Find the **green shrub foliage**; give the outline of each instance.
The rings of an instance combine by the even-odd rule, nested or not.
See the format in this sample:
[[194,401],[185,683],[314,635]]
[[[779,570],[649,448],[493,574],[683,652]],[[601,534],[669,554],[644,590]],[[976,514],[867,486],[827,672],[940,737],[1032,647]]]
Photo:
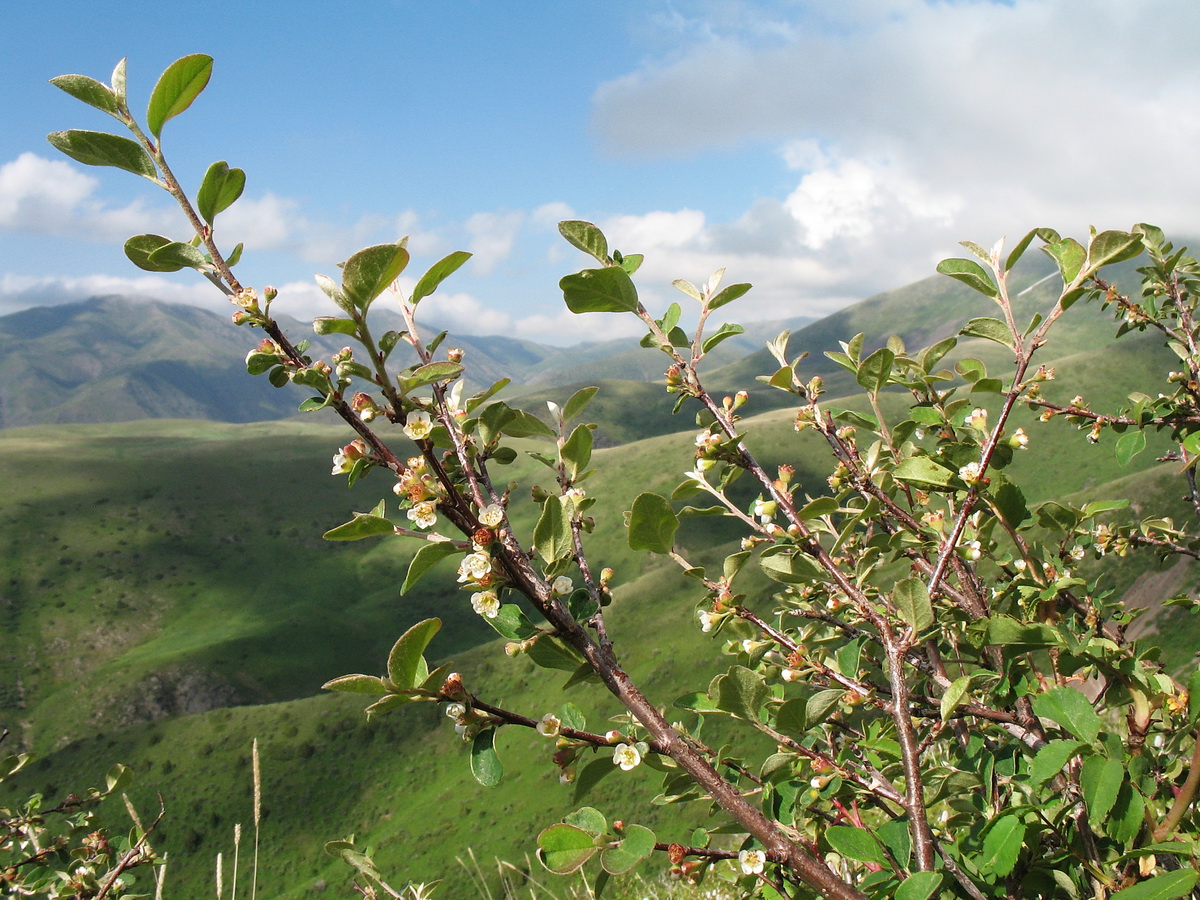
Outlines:
[[[747,393],[717,398],[705,387],[701,360],[740,325],[712,325],[711,314],[748,292],[748,284],[675,282],[682,298],[657,318],[638,299],[639,254],[618,252],[590,222],[563,221],[559,231],[590,259],[559,283],[570,311],[636,316],[647,330],[642,345],[662,354],[675,410],[696,418],[695,453],[671,497],[642,493],[623,522],[594,520],[588,479],[594,459],[588,387],[550,408],[549,423],[495,397],[505,382],[468,396],[462,351],[417,327],[416,310],[469,256],[459,251],[434,263],[406,296],[395,283],[411,262],[405,242],[367,247],[343,262],[339,280],[317,276],[333,307],[314,330],[346,337],[347,348],[323,361],[281,331],[270,310],[277,291],[243,284],[234,271],[242,246],[221,250],[219,218],[241,195],[246,175],[224,162],[213,163],[193,199],[182,191],[163,154],[163,128],[194,101],[208,81],[213,60],[197,54],[174,62],[152,91],[143,129],[127,108],[122,64],[109,86],[79,75],[54,79],[58,87],[119,121],[130,136],[71,130],[49,135],[52,144],[81,163],[126,168],[171,193],[194,226],[190,236],[136,235],[124,247],[132,263],[154,273],[193,268],[229,296],[236,321],[265,335],[246,357],[250,373],[305,390],[300,410],[332,409],[354,433],[333,459],[333,472],[354,481],[376,468],[392,481],[385,500],[325,535],[332,540],[393,539],[424,542],[405,579],[405,590],[450,557],[462,597],[502,636],[508,656],[524,655],[578,691],[556,712],[502,708],[446,666],[431,670],[425,655],[441,624],[433,618],[408,629],[374,674],[347,674],[324,687],[369,695],[368,717],[414,702],[443,703],[478,781],[490,789],[504,780],[495,738],[500,729],[535,729],[547,736],[547,764],[558,767],[581,801],[598,779],[650,768],[662,781],[661,803],[704,803],[714,816],[685,843],[664,843],[648,828],[585,805],[538,835],[538,858],[554,873],[586,872],[594,889],[658,856],[687,879],[725,878],[745,897],[1176,898],[1195,889],[1200,675],[1167,671],[1154,648],[1129,639],[1134,612],[1116,602],[1104,569],[1132,554],[1195,558],[1200,542],[1190,526],[1120,501],[1028,503],[1012,461],[1038,452],[1038,435],[1014,426],[1016,412],[1065,419],[1107,443],[1125,464],[1161,431],[1191,508],[1200,509],[1194,473],[1200,453],[1200,360],[1196,321],[1197,262],[1149,224],[1072,239],[1045,227],[1029,232],[1011,248],[964,243],[968,257],[944,261],[938,270],[990,298],[996,309],[928,347],[868,346],[860,333],[829,355],[862,394],[852,408],[833,407],[783,335],[768,345],[776,365],[760,381],[791,396],[796,431],[815,436],[828,451],[828,479],[803,482],[790,465],[762,465],[742,416]],[[697,602],[696,628],[710,633],[724,672],[680,698],[648,696],[626,669],[605,622],[611,604],[640,602],[588,548],[593,530],[623,529],[631,548],[674,559]],[[1124,332],[1159,332],[1179,366],[1120,409],[1097,410],[1082,397],[1056,404],[1041,393],[1055,373],[1037,360],[1073,307],[1088,303],[1110,306]],[[697,566],[676,546],[677,531],[698,514],[728,517],[742,530],[741,546],[716,567]],[[1019,310],[1011,279],[1031,248],[1053,259],[1061,289],[1035,316]],[[348,841],[329,846],[356,868],[362,889],[401,897]],[[1141,258],[1142,293],[1126,297],[1105,280],[1105,266]],[[532,491],[504,481],[505,468],[524,452],[547,467]],[[587,711],[587,690],[609,692],[628,710],[620,721],[597,724]],[[367,324],[379,300],[403,314],[404,328],[378,333]],[[723,719],[723,747],[709,746],[704,725]],[[533,504],[532,529],[513,525],[517,506]]]

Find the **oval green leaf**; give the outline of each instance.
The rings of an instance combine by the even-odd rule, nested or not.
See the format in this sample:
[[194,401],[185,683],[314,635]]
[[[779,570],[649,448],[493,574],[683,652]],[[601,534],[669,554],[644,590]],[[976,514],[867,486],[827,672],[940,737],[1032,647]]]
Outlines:
[[621,267],[614,266],[605,268],[585,270],[562,278],[559,283],[569,310],[574,313],[597,312],[632,312],[638,308],[638,295],[630,277]]
[[352,255],[344,264],[342,280],[342,293],[349,302],[359,309],[364,309],[389,286],[408,264],[409,256],[407,249],[399,243],[369,246]]
[[49,134],[46,139],[57,149],[78,162],[86,165],[115,167],[141,176],[157,182],[157,173],[154,163],[144,149],[133,140],[108,133],[80,130],[68,130]]
[[154,252],[171,243],[171,239],[160,235],[150,234],[142,234],[129,238],[124,245],[124,251],[126,255],[135,266],[144,270],[154,272],[169,272],[178,271],[185,267],[181,264],[173,262],[159,262],[151,261],[151,256]]
[[472,742],[470,767],[472,774],[478,783],[485,787],[494,787],[501,782],[503,774],[503,768],[494,747],[495,728],[487,728],[478,733]]
[[211,226],[216,216],[235,202],[242,194],[245,184],[245,172],[237,168],[230,168],[226,162],[220,161],[211,165],[207,171],[197,194],[197,209],[205,221]]
[[556,874],[563,875],[571,874],[581,868],[598,850],[593,837],[582,829],[564,823],[560,823],[543,830],[538,837],[538,858],[547,869]]
[[73,97],[93,107],[115,116],[118,110],[118,103],[116,95],[109,87],[96,80],[84,75],[70,74],[51,78],[49,82]]
[[417,623],[407,630],[397,641],[390,652],[387,664],[387,676],[400,690],[412,690],[424,676],[418,679],[418,673],[422,670],[423,655],[428,644],[441,628],[441,620],[437,618],[430,618]]
[[679,526],[679,520],[667,499],[655,493],[645,492],[635,497],[630,515],[628,533],[628,545],[635,550],[646,550],[654,553],[669,554],[674,545],[674,537]]
[[152,134],[159,138],[165,122],[186,110],[206,86],[211,75],[213,63],[212,57],[202,54],[194,54],[177,59],[161,75],[152,92],[147,109],[147,124]]

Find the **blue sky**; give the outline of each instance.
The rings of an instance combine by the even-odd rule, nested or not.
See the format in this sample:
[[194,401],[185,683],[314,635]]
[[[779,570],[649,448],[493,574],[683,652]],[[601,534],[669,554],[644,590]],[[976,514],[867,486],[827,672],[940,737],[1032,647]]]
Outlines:
[[197,275],[146,276],[125,261],[119,245],[141,230],[187,237],[166,196],[143,179],[58,158],[43,135],[64,128],[107,129],[114,122],[46,84],[53,75],[76,72],[107,80],[116,60],[127,56],[133,109],[140,111],[159,72],[177,56],[201,51],[216,57],[213,81],[191,110],[166,126],[164,146],[178,176],[193,189],[208,164],[220,158],[247,171],[247,193],[218,223],[218,237],[248,245],[240,273],[246,282],[282,288],[278,309],[301,318],[324,312],[313,279],[361,246],[411,235],[413,278],[446,252],[466,248],[476,255],[429,303],[429,318],[463,332],[512,333],[561,344],[636,331],[617,316],[571,317],[563,310],[556,280],[584,262],[554,232],[557,219],[576,216],[601,223],[619,249],[648,255],[639,286],[651,307],[670,302],[674,277],[698,281],[725,265],[729,279],[756,284],[735,315],[752,320],[821,313],[924,276],[965,237],[986,244],[1042,224],[1072,233],[1149,221],[1193,235],[1200,198],[1195,149],[1200,143],[1199,5],[1189,0],[1012,0],[792,2],[413,2],[409,1],[125,3],[119,7],[46,0],[6,12],[6,51],[0,58],[5,128],[0,131],[0,313],[104,293],[135,293],[222,309],[223,299]]

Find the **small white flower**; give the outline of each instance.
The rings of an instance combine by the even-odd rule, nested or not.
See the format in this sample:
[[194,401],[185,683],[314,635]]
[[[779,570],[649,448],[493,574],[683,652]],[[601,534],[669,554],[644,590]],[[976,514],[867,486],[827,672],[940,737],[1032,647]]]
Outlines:
[[489,618],[497,618],[500,608],[500,602],[495,591],[488,591],[473,593],[471,597],[471,604],[473,609],[477,614]]
[[627,771],[631,770],[639,765],[641,761],[641,754],[636,747],[625,743],[621,743],[615,748],[613,759],[614,764],[619,766],[622,770]]
[[967,417],[964,423],[980,431],[987,431],[987,413],[986,409],[980,408],[974,408]]
[[545,737],[556,737],[560,732],[562,724],[560,719],[552,714],[546,714],[536,726],[536,730]]
[[963,543],[960,547],[961,556],[970,561],[977,561],[982,557],[981,542],[977,540],[971,540]]
[[340,451],[332,457],[332,475],[348,474],[354,462],[348,458],[344,452]]
[[458,571],[458,582],[463,583],[470,581],[480,581],[491,573],[491,561],[489,556],[485,553],[477,551],[467,555],[460,564]]
[[573,581],[567,576],[563,575],[555,578],[551,586],[551,589],[554,596],[564,596],[570,593],[573,589]]
[[718,616],[711,612],[705,610],[697,611],[703,633],[707,633],[711,632],[715,626],[720,620]]
[[1027,560],[1023,559],[1017,559],[1014,563],[1014,568],[1020,572],[1024,572],[1027,568]]
[[799,679],[800,675],[799,669],[787,668],[782,671],[781,676],[782,680],[789,683]]
[[422,440],[428,438],[433,428],[433,424],[429,413],[419,410],[409,413],[403,429],[404,433],[412,440]]
[[500,505],[493,503],[481,509],[478,516],[480,523],[486,527],[493,528],[499,526],[503,520],[504,511]]
[[980,479],[981,473],[981,465],[977,462],[970,462],[959,469],[958,474],[961,479],[968,484],[972,485],[977,483]]
[[762,873],[765,867],[766,861],[766,856],[764,851],[760,850],[744,850],[739,853],[738,858],[739,865],[743,874],[750,875],[756,875]]
[[417,528],[424,529],[432,528],[437,522],[435,501],[422,501],[412,506],[407,512],[407,517]]
[[766,524],[770,522],[777,511],[777,503],[773,500],[765,500],[761,499],[756,500],[753,506],[752,514],[758,518],[761,524]]
[[449,717],[457,720],[462,718],[466,713],[466,707],[461,703],[449,703],[445,710],[445,714]]
[[1023,428],[1018,428],[1014,433],[1010,442],[1016,449],[1025,449],[1029,446],[1030,439]]

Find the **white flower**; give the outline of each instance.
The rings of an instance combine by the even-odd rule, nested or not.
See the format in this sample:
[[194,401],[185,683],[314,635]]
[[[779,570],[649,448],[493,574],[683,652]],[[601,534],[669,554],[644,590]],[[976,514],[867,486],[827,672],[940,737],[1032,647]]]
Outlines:
[[777,511],[777,503],[772,500],[764,500],[760,498],[754,502],[752,513],[754,516],[758,517],[761,524],[766,524],[770,522]]
[[349,474],[354,461],[349,459],[344,452],[340,451],[332,457],[332,475]]
[[409,413],[403,429],[404,433],[412,440],[420,440],[428,438],[433,428],[433,424],[429,413],[419,410]]
[[961,479],[968,484],[974,485],[980,480],[981,472],[981,465],[977,462],[970,462],[959,469],[958,474]]
[[560,732],[562,723],[560,719],[552,714],[546,714],[536,726],[536,730],[545,737],[556,737]]
[[555,578],[552,584],[551,589],[554,596],[564,596],[570,593],[573,589],[573,581],[567,576],[563,575]]
[[1025,449],[1029,446],[1030,439],[1023,428],[1017,428],[1009,442],[1017,449]]
[[466,707],[461,703],[449,703],[445,710],[445,714],[449,717],[457,720],[465,716],[466,712]]
[[437,523],[436,510],[436,501],[422,501],[412,506],[407,512],[407,517],[417,528],[424,529],[432,528]]
[[721,619],[713,613],[705,610],[697,611],[703,633],[707,633],[711,632],[715,626]]
[[782,671],[781,676],[782,680],[789,683],[798,680],[801,674],[798,669],[787,668]]
[[458,582],[463,583],[469,581],[480,581],[491,573],[491,561],[489,556],[482,552],[474,552],[465,556],[460,565],[458,571]]
[[628,771],[639,765],[641,761],[641,754],[636,747],[625,743],[619,743],[615,749],[613,759],[614,764],[619,766],[623,771]]
[[478,516],[480,523],[486,527],[493,528],[499,526],[503,520],[504,511],[500,505],[493,503],[481,509]]
[[970,561],[977,561],[982,557],[981,542],[977,540],[964,542],[960,547],[960,552],[963,557]]
[[471,604],[474,611],[478,614],[488,618],[497,618],[500,608],[500,603],[497,595],[495,591],[486,591],[482,592],[473,593],[471,597]]
[[980,408],[974,408],[967,417],[964,423],[980,431],[987,431],[987,413],[986,409]]
[[747,875],[756,875],[761,873],[764,869],[766,861],[766,855],[764,851],[760,850],[744,850],[739,853],[738,858],[739,865],[743,873]]

